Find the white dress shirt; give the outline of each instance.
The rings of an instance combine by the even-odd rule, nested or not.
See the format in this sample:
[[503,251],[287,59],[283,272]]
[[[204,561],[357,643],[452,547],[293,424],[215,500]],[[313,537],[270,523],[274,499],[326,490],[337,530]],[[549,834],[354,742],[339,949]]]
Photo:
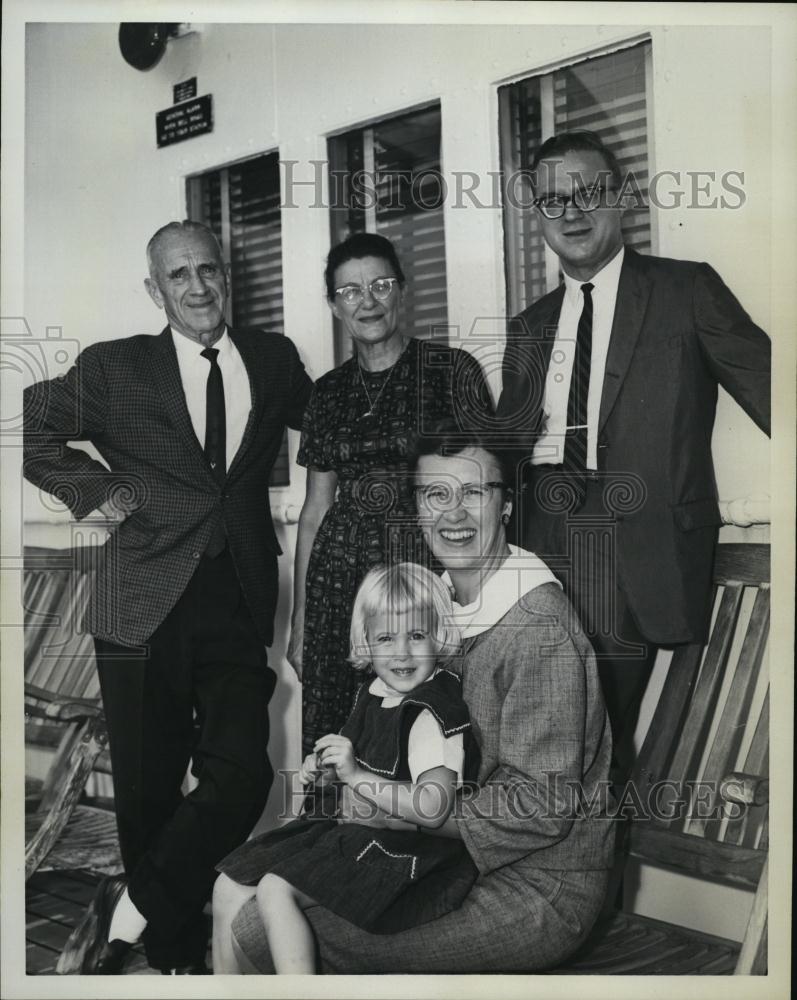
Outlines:
[[[532,464],[552,463],[559,465],[563,460],[568,401],[575,351],[577,330],[584,298],[581,288],[584,283],[564,274],[565,290],[556,336],[552,348],[546,379],[543,407],[545,422],[542,434],[536,442],[532,457]],[[587,468],[597,469],[597,440],[600,408],[606,362],[615,310],[620,275],[625,249],[621,248],[612,260],[589,281],[592,285],[593,315],[590,378],[587,411],[588,415]]]
[[[226,467],[228,471],[241,443],[251,409],[251,389],[247,370],[238,351],[225,329],[224,333],[212,346],[220,351],[217,358],[224,386],[226,429]],[[205,346],[171,329],[171,333],[175,346],[179,370],[189,415],[200,446],[204,449],[206,428],[207,382],[211,363],[201,355]]]

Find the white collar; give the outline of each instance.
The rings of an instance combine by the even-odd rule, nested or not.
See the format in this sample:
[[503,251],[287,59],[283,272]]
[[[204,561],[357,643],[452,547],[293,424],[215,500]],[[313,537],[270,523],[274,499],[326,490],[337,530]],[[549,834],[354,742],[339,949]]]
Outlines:
[[[621,246],[613,258],[599,271],[593,277],[589,279],[589,283],[593,285],[593,292],[610,292],[615,296],[624,257],[624,246]],[[577,279],[563,272],[566,294],[573,304],[581,303],[581,288],[586,282]]]
[[485,583],[475,601],[467,605],[459,605],[454,598],[453,586],[448,572],[444,573],[442,579],[451,588],[454,611],[454,622],[461,630],[463,639],[477,635],[489,629],[498,621],[525,595],[534,589],[548,583],[555,583],[562,586],[544,562],[537,555],[510,544],[510,555]]
[[[382,698],[382,707],[393,707],[397,705],[401,702],[405,695],[395,690],[381,678],[375,675],[368,688],[369,693],[377,697]],[[439,668],[434,670],[427,680],[431,680],[439,671]]]
[[[171,334],[178,356],[187,361],[194,361],[201,356],[201,352],[205,349],[204,345],[176,331],[169,325]],[[225,356],[230,355],[233,349],[233,344],[228,332],[226,325],[221,336],[212,346],[219,351],[219,361]]]

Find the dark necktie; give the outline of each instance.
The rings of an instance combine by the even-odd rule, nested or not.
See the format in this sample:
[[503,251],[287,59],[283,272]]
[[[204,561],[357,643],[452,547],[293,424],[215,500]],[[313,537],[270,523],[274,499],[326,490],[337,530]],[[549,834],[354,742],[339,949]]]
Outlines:
[[[200,354],[209,361],[210,368],[207,380],[206,395],[206,427],[204,451],[212,472],[218,484],[223,487],[226,477],[226,418],[224,388],[222,375],[217,358],[219,352],[217,348],[207,347]],[[222,518],[216,528],[206,550],[206,554],[212,558],[220,554],[226,546],[226,535]]]
[[569,392],[567,414],[567,429],[564,448],[563,467],[568,474],[568,481],[576,492],[576,510],[583,504],[586,493],[586,469],[588,434],[588,414],[587,410],[591,365],[593,304],[591,295],[594,285],[587,283],[581,286],[584,298],[582,311],[578,323],[574,361]]

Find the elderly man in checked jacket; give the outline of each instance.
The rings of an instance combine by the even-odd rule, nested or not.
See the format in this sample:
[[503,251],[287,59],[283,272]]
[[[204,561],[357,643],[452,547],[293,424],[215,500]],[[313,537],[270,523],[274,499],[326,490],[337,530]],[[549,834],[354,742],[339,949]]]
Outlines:
[[[273,333],[229,329],[224,320],[230,276],[213,233],[195,222],[164,225],[149,242],[147,290],[170,324],[158,336],[135,336],[87,346],[66,376],[32,386],[25,394],[25,477],[65,502],[78,520],[96,509],[126,513],[103,548],[85,625],[95,638],[99,676],[110,739],[117,821],[126,877],[103,881],[83,923],[72,936],[58,971],[97,974],[120,974],[132,943],[142,937],[150,965],[166,973],[203,974],[207,930],[203,910],[213,883],[215,863],[246,837],[262,811],[274,775],[267,758],[269,700],[276,680],[266,661],[277,597],[277,541],[269,510],[268,481],[286,425],[298,428],[312,386],[291,340]],[[71,440],[91,441],[106,464],[67,444]],[[190,759],[198,784],[184,797],[180,788]]]

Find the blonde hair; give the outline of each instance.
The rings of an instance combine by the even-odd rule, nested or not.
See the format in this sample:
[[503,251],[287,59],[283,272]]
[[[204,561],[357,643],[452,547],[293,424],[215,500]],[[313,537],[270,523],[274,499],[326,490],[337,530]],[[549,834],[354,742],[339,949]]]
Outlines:
[[356,594],[352,614],[350,637],[350,662],[356,670],[365,670],[371,665],[367,634],[367,621],[372,615],[383,612],[399,614],[412,610],[431,613],[433,621],[433,637],[439,654],[450,659],[459,649],[462,634],[453,619],[453,608],[448,589],[438,576],[419,564],[407,561],[389,566],[380,566],[370,570],[363,580]]

